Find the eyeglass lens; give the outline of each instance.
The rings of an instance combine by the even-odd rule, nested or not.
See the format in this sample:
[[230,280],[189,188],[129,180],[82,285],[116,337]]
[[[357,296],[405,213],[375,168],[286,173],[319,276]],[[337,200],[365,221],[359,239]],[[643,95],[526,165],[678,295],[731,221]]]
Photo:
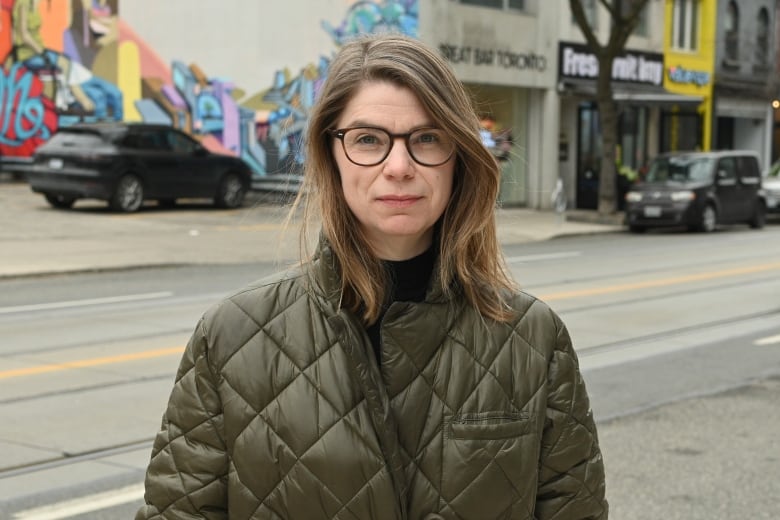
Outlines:
[[[379,128],[353,128],[344,131],[343,138],[344,149],[347,156],[351,161],[359,165],[368,166],[378,164],[386,158],[394,144],[395,140],[387,131]],[[418,130],[409,134],[405,140],[407,148],[412,158],[417,162],[424,165],[433,166],[440,165],[447,161],[452,154],[454,146],[453,142],[445,132],[439,129],[428,128]]]

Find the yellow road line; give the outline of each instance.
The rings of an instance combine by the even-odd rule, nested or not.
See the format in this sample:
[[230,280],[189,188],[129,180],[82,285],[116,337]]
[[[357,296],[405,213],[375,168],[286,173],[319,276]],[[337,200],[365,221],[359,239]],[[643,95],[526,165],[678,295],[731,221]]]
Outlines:
[[545,301],[560,300],[588,296],[617,293],[640,289],[654,288],[720,278],[724,278],[747,274],[752,274],[780,269],[780,262],[772,263],[732,269],[661,279],[586,289],[553,293],[538,296]]
[[[676,277],[587,289],[554,293],[538,296],[545,301],[561,300],[587,296],[617,293],[640,289],[654,288],[714,279],[732,277],[747,274],[751,274],[775,270],[780,270],[780,262],[772,263]],[[146,351],[129,354],[81,360],[56,364],[51,364],[5,371],[0,371],[0,380],[18,377],[35,375],[61,371],[154,358],[183,353],[183,346],[163,349]]]
[[140,360],[161,357],[176,354],[180,354],[184,351],[184,347],[175,347],[113,356],[88,359],[16,369],[0,372],[0,379],[6,379],[16,377],[35,375],[61,371],[78,368],[82,368]]

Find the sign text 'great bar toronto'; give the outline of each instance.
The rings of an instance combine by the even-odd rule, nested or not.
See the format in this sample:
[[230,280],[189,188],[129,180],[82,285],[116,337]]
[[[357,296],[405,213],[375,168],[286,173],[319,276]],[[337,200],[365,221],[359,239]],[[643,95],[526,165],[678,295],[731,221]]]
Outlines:
[[459,46],[441,42],[438,47],[442,55],[449,61],[454,64],[462,63],[480,66],[496,66],[509,69],[544,71],[547,65],[547,57],[532,52],[520,53],[507,50],[491,49],[484,49],[467,46]]

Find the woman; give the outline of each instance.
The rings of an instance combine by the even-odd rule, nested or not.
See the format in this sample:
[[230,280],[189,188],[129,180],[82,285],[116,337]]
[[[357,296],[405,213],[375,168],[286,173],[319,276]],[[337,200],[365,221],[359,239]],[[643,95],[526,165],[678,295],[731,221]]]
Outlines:
[[334,61],[309,123],[304,187],[305,215],[322,217],[321,236],[314,257],[286,276],[255,284],[207,312],[188,345],[154,449],[146,480],[146,504],[136,519],[150,518],[549,519],[606,519],[603,464],[585,389],[565,327],[548,306],[516,290],[501,262],[493,215],[500,174],[495,160],[480,141],[478,120],[463,88],[438,54],[414,39],[387,34],[359,39],[345,45]]

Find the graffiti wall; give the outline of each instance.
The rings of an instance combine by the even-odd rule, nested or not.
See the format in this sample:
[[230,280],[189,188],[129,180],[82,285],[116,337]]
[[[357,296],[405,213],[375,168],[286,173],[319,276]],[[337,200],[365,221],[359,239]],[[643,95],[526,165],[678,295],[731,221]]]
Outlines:
[[[198,67],[198,56],[184,56],[167,64],[121,17],[119,0],[0,0],[0,64],[0,155],[4,158],[27,157],[58,128],[82,121],[104,121],[119,120],[168,124],[186,131],[212,150],[240,156],[251,166],[257,176],[298,171],[301,163],[300,144],[310,108],[326,75],[331,56],[315,56],[306,64],[282,64],[268,85],[238,85]],[[336,47],[355,34],[391,31],[417,36],[418,18],[418,0],[363,0],[353,2],[331,20],[309,20],[313,27],[300,29],[325,31]]]
[[116,87],[117,0],[0,0],[0,136],[0,155],[7,157],[27,157],[59,127],[76,121],[119,120],[123,118],[122,92]]

